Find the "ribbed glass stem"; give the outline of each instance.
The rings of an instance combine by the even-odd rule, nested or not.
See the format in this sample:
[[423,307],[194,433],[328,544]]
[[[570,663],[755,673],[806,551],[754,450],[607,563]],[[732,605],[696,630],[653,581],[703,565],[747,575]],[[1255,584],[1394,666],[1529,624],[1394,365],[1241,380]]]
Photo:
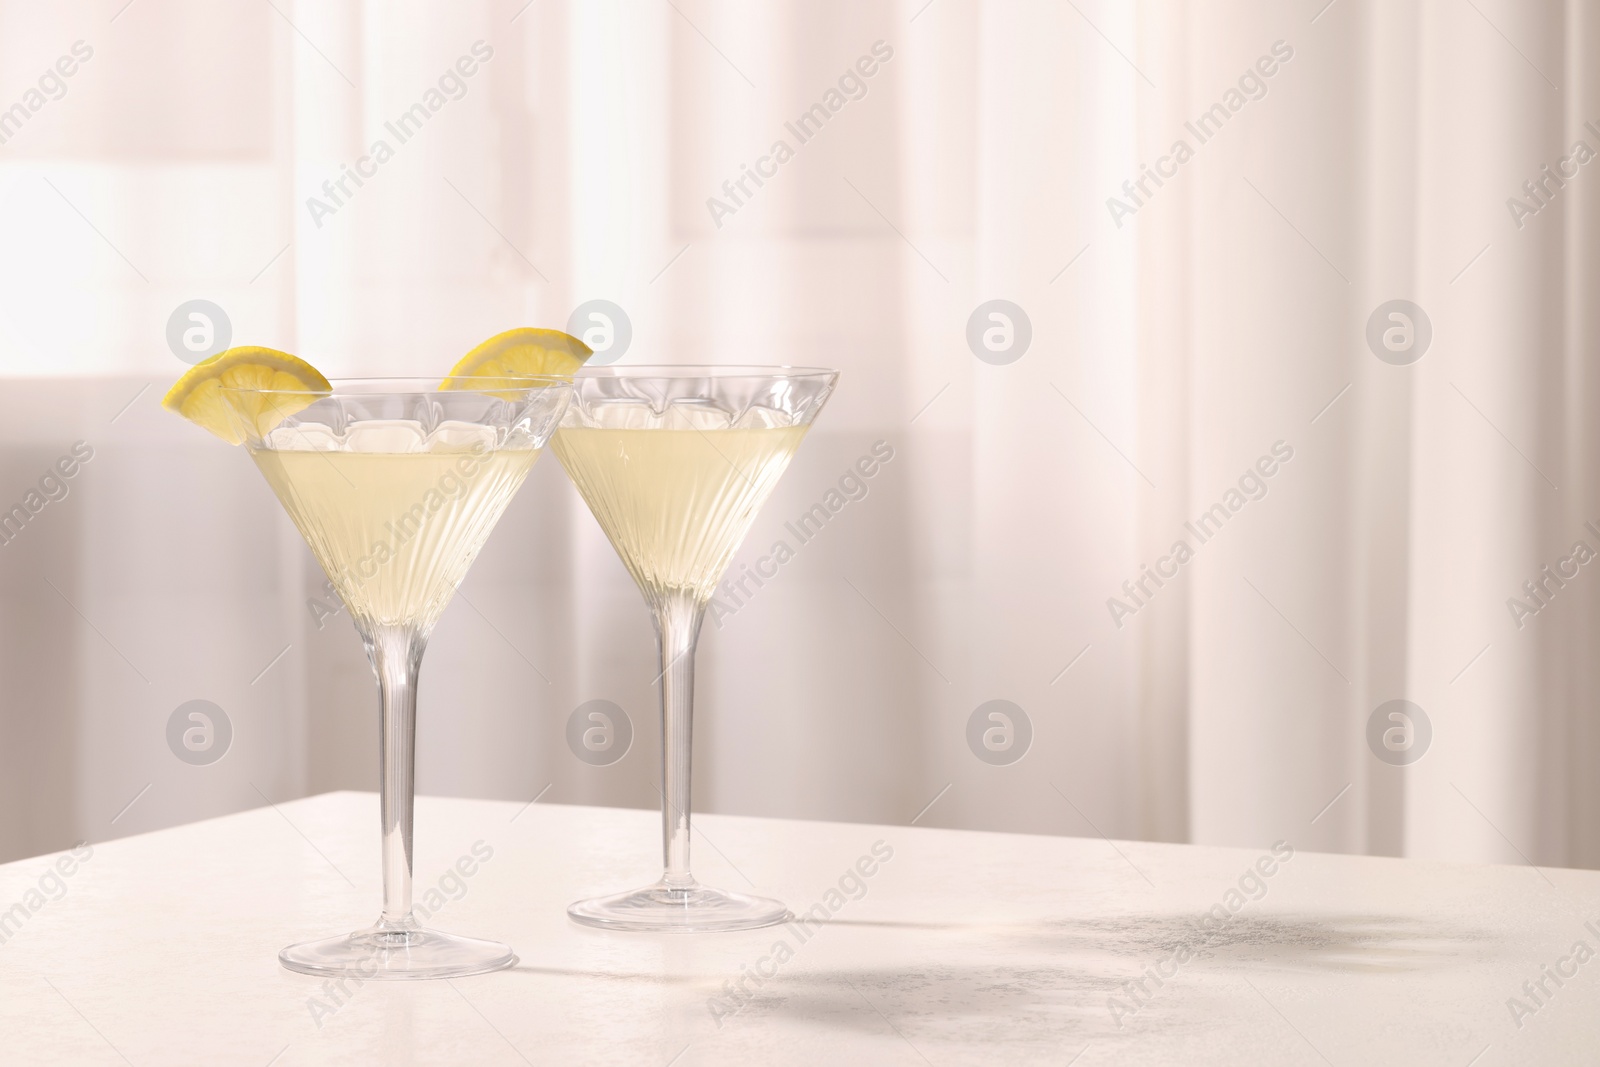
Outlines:
[[382,838],[383,894],[382,926],[413,928],[417,925],[412,915],[413,825],[415,790],[416,689],[426,638],[411,628],[379,628],[363,636],[380,688],[380,811]]
[[695,884],[690,869],[690,828],[693,696],[695,652],[705,606],[690,594],[682,593],[663,598],[653,606],[661,660],[661,702],[664,882],[671,887],[687,887]]

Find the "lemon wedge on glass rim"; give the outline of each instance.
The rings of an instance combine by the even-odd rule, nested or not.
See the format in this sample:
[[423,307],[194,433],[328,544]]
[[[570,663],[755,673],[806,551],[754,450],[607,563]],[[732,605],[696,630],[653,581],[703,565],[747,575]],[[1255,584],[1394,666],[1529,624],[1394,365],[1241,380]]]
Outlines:
[[[184,417],[233,445],[243,443],[238,423],[242,419],[255,426],[257,433],[264,435],[289,416],[333,392],[331,384],[315,367],[293,355],[269,348],[246,346],[231,348],[194,366],[178,380],[164,398],[161,406]],[[223,394],[224,388],[284,391],[275,395]]]
[[515,386],[514,379],[544,375],[571,378],[593,353],[591,348],[578,338],[557,330],[522,327],[497,334],[475,347],[452,368],[440,385],[441,390],[483,389],[494,387],[509,389]]

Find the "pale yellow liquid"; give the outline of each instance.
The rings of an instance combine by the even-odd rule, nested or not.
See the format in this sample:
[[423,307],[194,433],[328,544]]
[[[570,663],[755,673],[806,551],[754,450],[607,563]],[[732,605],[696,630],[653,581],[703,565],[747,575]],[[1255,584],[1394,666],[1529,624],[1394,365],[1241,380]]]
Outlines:
[[434,625],[540,452],[531,448],[473,452],[379,453],[326,452],[261,449],[251,454],[363,632],[373,627],[411,627],[426,631]]
[[561,428],[550,444],[628,570],[651,603],[675,593],[687,593],[703,603],[711,596],[731,558],[801,442],[805,426],[755,429],[645,429]]

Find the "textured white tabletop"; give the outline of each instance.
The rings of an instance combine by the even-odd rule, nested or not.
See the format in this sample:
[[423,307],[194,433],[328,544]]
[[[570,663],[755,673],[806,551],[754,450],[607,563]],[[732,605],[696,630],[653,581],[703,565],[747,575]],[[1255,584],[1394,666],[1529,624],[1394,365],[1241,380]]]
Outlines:
[[1600,1063],[1600,872],[1454,865],[1268,850],[1246,850],[710,816],[698,817],[695,868],[702,880],[779,896],[818,922],[736,934],[673,936],[594,932],[568,923],[563,910],[576,897],[632,886],[655,877],[660,817],[643,811],[421,798],[417,813],[418,900],[437,905],[434,926],[511,942],[521,958],[514,970],[448,982],[352,984],[344,991],[277,966],[283,944],[363,926],[375,917],[379,897],[376,796],[339,792],[137,837],[1,866],[0,870],[0,1048],[3,1064],[617,1064],[686,1067],[714,1064],[1444,1064],[1448,1065]]

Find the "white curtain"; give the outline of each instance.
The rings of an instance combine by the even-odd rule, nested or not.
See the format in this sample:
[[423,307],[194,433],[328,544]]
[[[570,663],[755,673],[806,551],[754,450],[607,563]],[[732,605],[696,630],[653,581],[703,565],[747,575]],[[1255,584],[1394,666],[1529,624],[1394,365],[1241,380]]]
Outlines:
[[[1592,792],[1581,769],[1594,757],[1593,600],[1582,571],[1520,628],[1507,602],[1581,540],[1600,546],[1584,525],[1592,492],[1593,387],[1582,295],[1592,284],[1593,223],[1581,170],[1519,227],[1507,197],[1538,205],[1520,186],[1597,136],[1584,127],[1595,19],[1582,5],[1337,5],[1260,18],[1185,11],[1178,44],[1153,17],[1141,32],[1142,55],[1161,58],[1162,106],[1139,116],[1151,142],[1216,101],[1230,79],[1281,38],[1295,53],[1250,103],[1139,213],[1142,445],[1158,487],[1140,521],[1143,559],[1159,551],[1181,517],[1198,515],[1256,455],[1281,438],[1296,450],[1264,501],[1252,504],[1198,555],[1181,604],[1152,604],[1143,643],[1142,709],[1159,734],[1146,749],[1159,752],[1187,721],[1188,756],[1161,769],[1177,778],[1187,766],[1187,829],[1192,840],[1238,842],[1297,833],[1314,847],[1424,856],[1592,865],[1596,858]],[[1427,753],[1403,771],[1373,759],[1364,731],[1374,708],[1400,697],[1421,705],[1433,728]],[[1395,298],[1418,303],[1432,322],[1432,343],[1417,361],[1396,366],[1376,358],[1366,338],[1369,315]]]
[[[330,374],[437,374],[480,339],[516,323],[562,326],[580,303],[604,298],[626,309],[634,336],[623,362],[821,363],[842,369],[843,384],[750,536],[736,574],[879,445],[893,456],[774,579],[705,628],[700,657],[696,804],[705,811],[1245,845],[1286,837],[1298,847],[1502,862],[1600,864],[1594,567],[1564,561],[1595,519],[1594,167],[1576,161],[1574,141],[1599,151],[1595,15],[1580,2],[1015,2],[735,3],[730,0],[211,3],[159,0],[48,7],[0,4],[0,102],[24,106],[0,145],[0,507],[10,507],[79,439],[95,457],[1,552],[4,856],[155,828],[333,788],[374,788],[373,681],[347,620],[314,618],[321,577],[246,458],[159,410],[159,396],[185,366],[167,347],[167,317],[192,298],[225,308],[235,340],[295,350]],[[651,807],[657,803],[653,636],[641,599],[553,461],[537,467],[436,632],[423,669],[419,778],[428,793]],[[606,768],[581,763],[565,746],[567,715],[591,698],[616,701],[634,722],[634,749]],[[201,768],[175,759],[164,734],[173,709],[194,698],[224,707],[235,732],[227,757]],[[969,719],[992,699],[1023,708],[1033,739],[1019,762],[984,763],[968,744]],[[1014,363],[980,361],[968,342],[968,318],[991,299],[1022,307],[1033,339]],[[1394,767],[1368,741],[1369,718],[1391,699],[1420,706],[1432,734],[1420,759]],[[1396,299],[1422,308],[1432,336],[1421,358],[1368,345],[1368,319]],[[59,82],[39,79],[81,41],[93,53]],[[790,126],[821,102],[830,118],[803,138]]]

